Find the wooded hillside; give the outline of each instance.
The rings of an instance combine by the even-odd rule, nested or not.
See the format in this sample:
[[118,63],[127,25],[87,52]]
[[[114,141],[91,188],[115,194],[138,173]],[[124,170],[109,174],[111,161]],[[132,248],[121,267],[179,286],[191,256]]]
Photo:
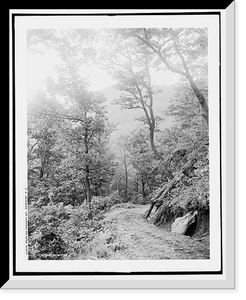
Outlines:
[[[29,259],[75,259],[88,257],[88,249],[93,246],[93,241],[105,227],[104,216],[105,211],[119,207],[125,203],[131,205],[148,205],[143,217],[170,231],[175,219],[191,214],[192,218],[183,233],[195,237],[203,237],[209,235],[209,154],[208,117],[209,111],[207,73],[207,30],[200,28],[140,28],[138,29],[108,29],[28,30],[27,52],[38,55],[47,53],[52,49],[60,60],[55,69],[55,75],[46,78],[43,86],[32,94],[28,100],[28,134],[27,155],[28,159],[29,251]],[[125,112],[138,112],[128,125],[134,123],[124,135],[117,134],[117,127],[121,123],[121,118],[111,118],[113,109],[108,104],[107,94],[90,90],[90,84],[84,76],[82,69],[84,65],[97,67],[106,71],[115,83],[114,89],[118,91],[111,104]],[[164,103],[169,95],[156,83],[152,74],[156,73],[161,75],[165,72],[179,74],[179,82],[165,91],[172,92],[171,101]],[[112,146],[112,134],[117,145]]]

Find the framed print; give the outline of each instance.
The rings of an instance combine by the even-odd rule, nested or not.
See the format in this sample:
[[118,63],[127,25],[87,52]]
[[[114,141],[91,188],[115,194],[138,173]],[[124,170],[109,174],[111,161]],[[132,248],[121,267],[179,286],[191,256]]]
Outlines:
[[234,2],[229,1],[222,7],[189,7],[157,9],[51,10],[10,10],[10,144],[9,259],[3,288],[86,288],[234,288]]

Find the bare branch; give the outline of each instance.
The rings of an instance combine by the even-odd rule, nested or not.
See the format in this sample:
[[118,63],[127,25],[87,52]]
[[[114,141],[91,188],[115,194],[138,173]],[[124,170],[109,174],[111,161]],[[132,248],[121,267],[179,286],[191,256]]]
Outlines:
[[108,131],[106,135],[106,137],[110,135],[110,134],[116,130],[118,130],[116,128],[120,123],[119,121],[117,124],[113,126],[113,128]]

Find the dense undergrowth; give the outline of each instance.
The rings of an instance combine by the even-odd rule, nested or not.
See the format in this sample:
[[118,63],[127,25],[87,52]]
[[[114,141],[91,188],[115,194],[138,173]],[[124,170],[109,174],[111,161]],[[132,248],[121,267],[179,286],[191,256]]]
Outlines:
[[208,145],[204,144],[195,150],[187,157],[186,161],[188,161],[195,158],[196,161],[189,170],[186,170],[185,177],[183,173],[180,174],[181,180],[177,179],[177,183],[169,191],[167,195],[163,199],[159,198],[160,204],[156,206],[156,210],[152,216],[152,219],[155,225],[160,225],[165,226],[170,229],[171,225],[177,217],[181,217],[188,213],[196,210],[198,213],[196,219],[195,226],[189,234],[192,235],[198,236],[209,233],[209,168]]
[[45,205],[39,205],[33,202],[29,207],[28,227],[29,243],[29,259],[33,260],[37,259],[44,260],[86,259],[94,255],[99,258],[105,256],[103,249],[103,245],[102,240],[112,239],[111,235],[101,233],[105,227],[103,214],[110,209],[119,208],[131,208],[135,205],[128,203],[120,203],[120,199],[114,194],[110,197],[93,197],[90,207],[85,204],[79,206],[63,205],[62,202],[55,204],[49,203]]
[[[43,260],[90,259],[107,259],[109,247],[114,247],[114,237],[112,233],[105,230],[104,213],[110,209],[129,208],[135,207],[131,202],[123,203],[123,199],[116,195],[118,193],[113,193],[107,197],[93,197],[90,206],[85,204],[79,205],[66,205],[62,202],[52,203],[40,198],[40,201],[34,201],[30,203],[29,208],[28,228],[29,230],[29,259],[34,260],[38,259]],[[164,199],[158,199],[162,202],[151,216],[154,224],[164,226],[169,229],[176,218],[184,215],[188,212],[197,210],[198,212],[196,223],[190,235],[198,237],[201,237],[209,233],[209,168],[208,145],[202,145],[184,159],[184,163],[196,157],[196,162],[169,191]],[[131,200],[137,204],[145,204],[140,196]]]

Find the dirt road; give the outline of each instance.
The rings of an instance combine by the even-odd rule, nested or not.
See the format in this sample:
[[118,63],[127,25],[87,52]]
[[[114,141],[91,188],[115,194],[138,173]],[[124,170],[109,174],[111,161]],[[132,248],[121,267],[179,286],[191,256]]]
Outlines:
[[154,259],[209,259],[209,238],[198,239],[173,233],[163,228],[156,227],[143,217],[144,212],[148,209],[148,206],[138,206],[135,208],[126,209],[122,208],[113,209],[105,214],[105,225],[104,234],[109,236],[108,240],[111,247],[110,253],[107,259],[120,259],[124,260],[129,259],[139,260]]

